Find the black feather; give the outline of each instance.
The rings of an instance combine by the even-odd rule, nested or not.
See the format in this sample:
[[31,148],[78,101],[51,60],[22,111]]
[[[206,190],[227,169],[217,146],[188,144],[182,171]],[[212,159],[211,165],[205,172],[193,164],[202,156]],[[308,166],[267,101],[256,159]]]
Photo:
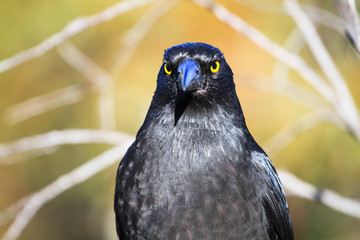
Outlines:
[[[175,46],[165,51],[163,64],[158,75],[156,90],[146,118],[138,133],[135,141],[120,163],[116,179],[115,198],[114,206],[116,217],[117,232],[121,240],[134,239],[276,239],[289,240],[293,239],[293,230],[286,200],[280,180],[269,158],[257,144],[247,129],[239,101],[236,95],[232,72],[221,52],[217,48],[201,43],[187,43]],[[183,74],[182,70],[191,72],[191,81],[199,81],[190,90],[178,83],[183,80],[188,72]],[[211,68],[217,60],[220,66],[218,71]],[[192,59],[191,64],[183,66],[186,59]],[[167,73],[163,70],[166,63]]]

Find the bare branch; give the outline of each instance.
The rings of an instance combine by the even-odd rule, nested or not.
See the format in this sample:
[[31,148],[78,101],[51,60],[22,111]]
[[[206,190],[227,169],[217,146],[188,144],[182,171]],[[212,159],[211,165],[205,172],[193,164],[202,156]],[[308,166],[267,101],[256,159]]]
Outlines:
[[314,71],[298,56],[290,52],[268,38],[256,29],[250,25],[234,14],[230,12],[225,8],[221,5],[210,0],[192,0],[201,6],[205,7],[212,11],[215,16],[238,32],[242,34],[248,38],[253,42],[276,58],[295,70],[327,100],[332,103],[335,100],[333,91],[327,83]]
[[99,115],[101,127],[102,129],[111,130],[115,130],[116,128],[115,106],[114,87],[114,81],[110,74],[109,74],[103,69],[84,54],[77,48],[69,42],[61,45],[58,48],[59,53],[64,60],[88,79],[92,83],[97,87],[100,93],[98,104],[99,108]]
[[258,78],[267,78],[266,76],[256,75],[254,80],[254,73],[250,77],[248,74],[245,78],[248,80],[252,77],[251,81],[240,81],[241,85],[260,91],[270,92],[279,94],[300,104],[311,109],[311,112],[297,119],[292,123],[285,127],[270,139],[264,146],[264,147],[269,155],[273,156],[283,149],[295,139],[299,135],[324,122],[329,122],[334,124],[344,131],[346,128],[344,124],[338,116],[333,110],[333,109],[326,105],[324,101],[316,95],[289,81],[280,88],[273,85],[265,85],[264,81],[261,83],[255,79]]
[[[72,45],[68,44],[67,45],[59,47],[59,52],[63,59],[80,72],[87,78],[99,87],[100,91],[99,107],[100,121],[103,129],[114,130],[116,127],[114,108],[114,100],[113,87],[114,81],[110,75]],[[117,71],[121,71],[131,56],[136,47],[161,16],[162,16],[173,7],[179,1],[175,0],[170,1],[162,0],[156,3],[136,24],[129,32],[125,38],[124,44],[118,54],[116,59],[110,68],[110,72]]]
[[[101,125],[103,129],[114,130],[116,125],[115,116],[114,110],[113,81],[112,77],[104,70],[73,46],[69,44],[59,47],[59,52],[63,59],[76,69],[100,89],[99,110]],[[86,89],[83,89],[81,85],[75,85],[45,95],[36,97],[14,106],[6,111],[4,117],[8,124],[12,125],[30,118],[44,113],[50,110],[79,101],[85,96]],[[131,56],[137,45],[160,17],[173,7],[179,1],[175,0],[170,1],[162,0],[152,7],[138,22],[129,32],[115,62],[111,68],[111,71],[120,71]],[[62,41],[66,41],[65,37]],[[0,71],[1,74],[1,66]]]
[[[302,5],[302,7],[306,12],[313,22],[323,25],[332,29],[336,31],[341,34],[343,33],[344,29],[344,21],[336,15],[330,12],[320,8],[314,6],[308,5]],[[289,14],[288,12],[285,13]]]
[[81,100],[88,94],[93,90],[89,86],[81,84],[76,84],[71,86],[67,87],[39,96],[32,98],[21,103],[15,105],[6,110],[3,115],[4,119],[8,125],[12,125],[28,119],[54,109],[67,105],[75,103]]
[[[242,86],[253,89],[258,91],[274,93],[278,94],[291,100],[301,105],[313,110],[319,108],[323,108],[330,105],[326,101],[319,96],[295,83],[290,82],[286,82],[283,86],[279,87],[279,86],[273,84],[269,81],[269,77],[260,74],[252,73],[243,73],[237,73],[237,75],[240,76],[240,79],[243,78],[247,81],[242,80],[238,81]],[[338,121],[336,121],[337,125],[342,128],[344,127],[344,124],[338,124],[342,122],[337,115],[333,117],[337,117]]]
[[[324,25],[337,31],[343,35],[344,29],[344,25],[345,25],[344,21],[333,13],[315,6],[303,4],[302,7],[307,13],[313,22]],[[262,11],[268,13],[288,15],[288,13],[283,7],[283,3],[276,3],[271,1],[266,3],[262,0],[237,0],[240,4],[247,7],[258,11]],[[343,0],[335,0],[337,1],[341,1]],[[349,1],[353,1],[354,0],[349,0]],[[348,0],[344,0],[344,1],[348,1]]]
[[285,0],[285,7],[298,26],[309,46],[314,56],[333,87],[336,94],[332,102],[336,110],[349,127],[350,131],[354,134],[358,141],[360,141],[360,121],[358,112],[355,104],[343,78],[337,69],[336,65],[335,65],[311,22],[299,5],[296,0]]
[[77,48],[70,42],[68,41],[58,47],[58,51],[61,57],[71,66],[83,75],[87,79],[99,89],[101,89],[107,86],[108,82],[112,81],[112,77],[103,69],[99,65],[94,62]]
[[179,0],[158,0],[156,4],[147,12],[142,16],[126,35],[122,46],[118,52],[111,65],[109,71],[112,75],[116,75],[116,73],[121,72],[132,55],[135,49],[142,40],[159,19],[177,4]]
[[115,82],[111,82],[108,86],[107,88],[102,89],[102,90],[99,97],[98,104],[100,121],[100,125],[101,129],[107,130],[111,130],[115,131],[116,129],[116,124],[115,103],[115,99],[114,92],[115,88],[113,87]]
[[275,93],[285,97],[294,101],[310,109],[310,112],[297,119],[292,123],[285,127],[271,138],[268,142],[264,144],[264,148],[269,155],[273,156],[283,149],[295,139],[299,135],[311,129],[324,122],[328,122],[334,124],[343,130],[347,129],[343,122],[330,106],[329,106],[320,98],[316,95],[297,85],[295,83],[287,82],[281,87],[274,86],[274,84],[266,85],[270,81],[263,81],[261,82],[257,79],[268,79],[268,77],[253,73],[244,77],[249,81],[240,81],[241,85],[260,91]]
[[4,72],[25,62],[42,55],[51,49],[57,46],[67,39],[89,28],[97,25],[111,20],[117,16],[121,14],[142,6],[156,0],[128,0],[117,3],[113,6],[108,8],[101,12],[90,16],[78,18],[72,21],[67,25],[59,32],[46,39],[42,42],[34,47],[27,50],[21,52],[7,59],[0,61],[0,73]]
[[68,173],[60,177],[50,184],[30,196],[24,205],[23,209],[18,213],[14,221],[2,238],[4,240],[13,240],[18,238],[24,229],[42,206],[68,189],[86,180],[107,167],[117,162],[125,153],[127,149],[134,139],[129,137],[119,145],[105,152]]
[[285,14],[285,13],[282,8],[282,5],[274,2],[275,1],[268,1],[260,0],[262,1],[252,0],[237,0],[235,1],[248,8],[258,11],[267,12],[265,13],[281,14]]
[[[321,24],[333,29],[341,34],[343,33],[344,29],[344,22],[338,17],[332,13],[328,11],[312,6],[308,5],[303,5],[303,9],[304,8],[311,19],[313,21],[318,24]],[[284,44],[283,47],[289,50],[294,53],[297,53],[305,46],[306,42],[298,28],[295,28],[291,34],[289,35]],[[288,77],[289,70],[288,66],[278,61],[274,64],[273,71],[273,81],[280,86],[286,82]],[[287,12],[283,12],[287,14]]]
[[354,0],[335,0],[338,10],[343,19],[344,19],[345,33],[350,42],[358,53],[360,53],[360,22],[359,15],[357,9],[356,4]]
[[279,170],[278,173],[283,184],[285,189],[289,191],[291,196],[291,194],[296,196],[310,200],[316,201],[325,205],[335,210],[343,213],[350,216],[360,219],[360,202],[356,200],[350,199],[342,196],[333,191],[326,189],[320,189],[296,177],[292,174],[288,172],[283,170]]
[[[295,69],[309,83],[326,99],[335,106],[337,112],[346,123],[353,134],[360,140],[360,123],[357,111],[355,105],[343,79],[337,70],[330,57],[325,61],[335,68],[325,72],[334,87],[334,90],[298,56],[290,52],[268,39],[267,37],[219,4],[211,1],[212,0],[192,0],[200,5],[210,9],[217,18],[227,24],[234,29],[247,37],[252,41],[288,66]],[[307,41],[309,38],[304,31],[304,23],[298,26],[305,36]],[[324,51],[326,55],[327,53],[320,40],[318,43]],[[294,0],[287,0],[286,2],[293,6]],[[310,22],[312,29],[311,34],[317,34]],[[318,61],[323,61],[322,56]],[[323,62],[318,62],[324,67]],[[296,9],[301,9],[297,5]],[[310,21],[306,18],[308,23]],[[319,39],[318,35],[315,36]],[[327,67],[329,70],[331,67]],[[329,74],[330,72],[334,75]]]
[[[276,61],[273,67],[273,69],[272,80],[275,85],[275,86],[282,87],[288,82],[288,77],[290,70],[288,66],[282,62],[278,61]],[[290,52],[297,53],[304,47],[306,42],[304,40],[298,28],[295,28],[292,32],[287,38],[283,46],[285,48],[290,50],[292,51]]]
[[24,206],[28,200],[31,195],[24,197],[17,201],[7,208],[1,212],[0,213],[0,225],[4,225],[5,224],[15,217],[17,213],[21,211],[21,210]]
[[315,127],[324,122],[327,118],[329,109],[317,109],[317,111],[311,112],[299,118],[294,122],[290,124],[284,128],[272,137],[268,142],[264,144],[264,148],[269,155],[274,156],[283,149],[291,143],[296,137],[305,132]]
[[101,130],[75,129],[71,130],[54,131],[34,136],[28,137],[9,143],[4,144],[0,144],[0,159],[8,157],[12,155],[34,150],[47,148],[67,144],[75,144],[96,143],[116,145],[132,137],[123,133]]
[[61,146],[60,145],[58,146],[48,147],[46,148],[38,149],[31,151],[24,152],[9,156],[4,158],[0,158],[0,165],[12,165],[24,162],[41,156],[47,155],[51,155],[55,153]]

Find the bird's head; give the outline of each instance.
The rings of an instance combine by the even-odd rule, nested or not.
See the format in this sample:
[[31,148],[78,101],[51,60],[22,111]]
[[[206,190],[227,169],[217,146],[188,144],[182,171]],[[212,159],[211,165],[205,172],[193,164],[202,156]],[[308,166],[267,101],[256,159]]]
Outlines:
[[195,96],[204,96],[209,97],[225,93],[221,90],[227,91],[226,90],[234,87],[232,72],[220,50],[210,45],[203,43],[186,43],[174,46],[166,50],[164,56],[163,63],[159,72],[157,91],[165,91],[172,96],[184,95]]
[[235,102],[238,102],[235,90],[235,85],[233,79],[233,74],[223,55],[219,49],[204,43],[186,43],[177,45],[165,50],[163,62],[158,75],[157,86],[153,101],[155,107],[160,107],[171,103],[175,103],[175,124],[187,108],[189,113],[196,112],[200,109],[207,109],[222,103],[227,104],[236,98]]

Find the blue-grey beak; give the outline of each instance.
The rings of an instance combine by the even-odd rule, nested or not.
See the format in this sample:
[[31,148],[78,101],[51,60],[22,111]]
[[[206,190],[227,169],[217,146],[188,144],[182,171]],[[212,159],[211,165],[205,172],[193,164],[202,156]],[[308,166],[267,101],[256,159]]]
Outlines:
[[195,60],[191,59],[187,59],[180,63],[178,70],[179,75],[178,80],[177,79],[179,89],[185,92],[189,92],[199,90],[204,88],[204,79],[201,74],[201,70],[199,65]]

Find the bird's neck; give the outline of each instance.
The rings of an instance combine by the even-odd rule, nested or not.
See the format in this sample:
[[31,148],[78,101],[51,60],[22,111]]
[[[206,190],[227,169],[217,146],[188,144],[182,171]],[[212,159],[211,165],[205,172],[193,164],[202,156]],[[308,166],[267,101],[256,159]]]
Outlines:
[[[158,113],[152,111],[152,116],[147,119],[138,134],[138,138],[142,145],[147,145],[147,149],[154,149],[154,154],[161,154],[161,156],[153,156],[154,164],[160,165],[169,164],[174,168],[174,173],[185,170],[193,171],[192,170],[211,166],[219,161],[236,161],[242,151],[244,135],[248,134],[242,115],[241,108],[238,112],[234,111],[229,111],[218,104],[214,104],[212,108],[202,108],[189,105],[175,125],[174,115],[175,105],[169,104]],[[232,160],[229,156],[235,157]],[[156,161],[162,161],[161,163]]]

